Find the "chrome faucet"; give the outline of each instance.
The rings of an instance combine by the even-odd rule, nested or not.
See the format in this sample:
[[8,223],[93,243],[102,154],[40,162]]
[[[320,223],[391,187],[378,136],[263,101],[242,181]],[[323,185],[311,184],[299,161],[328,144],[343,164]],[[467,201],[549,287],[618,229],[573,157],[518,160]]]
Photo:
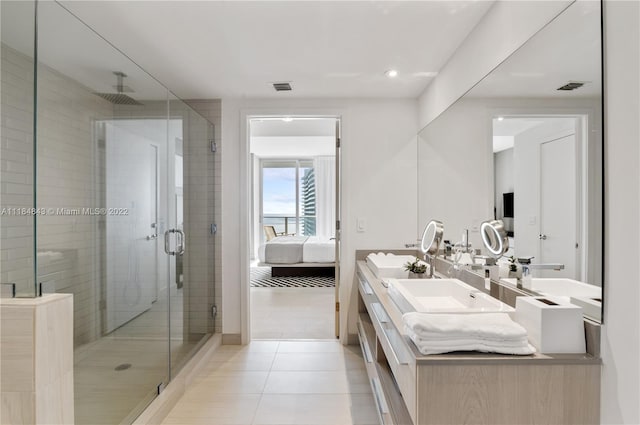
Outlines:
[[520,263],[521,267],[517,273],[516,280],[518,289],[523,287],[523,278],[530,275],[531,269],[539,269],[554,270],[559,271],[565,268],[564,264],[556,263],[551,263],[529,264],[531,263]]
[[430,279],[434,277],[434,268],[435,270],[434,257],[438,254],[434,255],[426,253],[424,255],[424,261],[428,263],[429,267],[429,275],[426,277]]

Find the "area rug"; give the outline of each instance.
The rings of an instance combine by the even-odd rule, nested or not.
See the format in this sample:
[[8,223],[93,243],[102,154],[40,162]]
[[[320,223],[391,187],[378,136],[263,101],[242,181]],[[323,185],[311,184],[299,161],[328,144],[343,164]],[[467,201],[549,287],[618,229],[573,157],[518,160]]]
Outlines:
[[333,277],[317,276],[308,276],[300,277],[296,276],[276,277],[272,277],[270,267],[251,267],[251,287],[276,287],[280,288],[287,287],[335,287],[335,281]]

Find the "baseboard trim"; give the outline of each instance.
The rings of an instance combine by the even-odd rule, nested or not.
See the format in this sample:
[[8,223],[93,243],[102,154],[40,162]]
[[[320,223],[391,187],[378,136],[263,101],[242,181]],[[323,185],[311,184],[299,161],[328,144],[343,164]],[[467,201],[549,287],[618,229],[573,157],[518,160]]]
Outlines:
[[220,334],[214,334],[209,339],[195,355],[166,387],[159,396],[155,398],[152,402],[133,423],[133,425],[154,425],[161,424],[194,380],[204,368],[212,355],[221,344],[222,338]]
[[222,334],[222,345],[241,345],[242,343],[241,335],[239,334]]

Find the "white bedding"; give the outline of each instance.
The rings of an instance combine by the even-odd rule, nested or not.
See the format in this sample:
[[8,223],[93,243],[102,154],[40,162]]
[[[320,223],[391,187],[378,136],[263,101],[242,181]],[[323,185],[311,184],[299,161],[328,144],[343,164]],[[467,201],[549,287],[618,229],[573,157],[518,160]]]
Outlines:
[[[331,240],[311,235],[303,245],[303,263],[331,263],[335,261],[335,240]],[[261,263],[265,263],[265,248],[266,244],[261,244],[259,247],[259,259]]]

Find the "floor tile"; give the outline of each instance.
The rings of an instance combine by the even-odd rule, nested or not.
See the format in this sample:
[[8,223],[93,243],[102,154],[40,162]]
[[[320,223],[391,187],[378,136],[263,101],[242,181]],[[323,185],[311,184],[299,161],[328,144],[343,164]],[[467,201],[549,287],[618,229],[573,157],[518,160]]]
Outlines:
[[[257,394],[227,395],[215,394],[215,397],[207,398],[196,400],[186,397],[181,400],[171,411],[163,423],[168,424],[180,424],[184,425],[197,423],[218,424],[251,424],[254,418],[261,395]],[[207,419],[208,421],[197,421],[201,419]]]
[[286,371],[282,372],[274,371],[269,374],[264,390],[264,394],[333,394],[368,393],[371,391],[367,376],[359,371],[350,372],[346,371],[333,372],[327,371],[314,372],[304,371]]
[[258,371],[245,371],[241,372],[232,372],[222,375],[214,375],[205,377],[196,384],[189,387],[189,392],[194,391],[206,393],[229,394],[259,394],[263,392],[268,374],[268,372]]
[[277,353],[273,363],[272,370],[277,371],[329,371],[359,368],[364,368],[364,364],[362,358],[350,352],[347,351],[338,353],[313,353],[309,352],[297,353]]
[[304,423],[312,425],[329,425],[368,424],[377,422],[377,415],[372,397],[368,395],[338,395],[334,394],[292,395],[271,395],[265,394],[259,404],[254,421],[255,425],[274,425],[278,424],[289,425],[298,425]]
[[335,353],[343,351],[343,346],[339,341],[332,339],[333,340],[319,341],[281,341],[276,352],[281,353],[299,353],[303,352],[320,353],[329,353],[327,352]]
[[297,338],[330,339],[335,337],[335,288],[251,288],[251,325],[252,339],[276,339]]

